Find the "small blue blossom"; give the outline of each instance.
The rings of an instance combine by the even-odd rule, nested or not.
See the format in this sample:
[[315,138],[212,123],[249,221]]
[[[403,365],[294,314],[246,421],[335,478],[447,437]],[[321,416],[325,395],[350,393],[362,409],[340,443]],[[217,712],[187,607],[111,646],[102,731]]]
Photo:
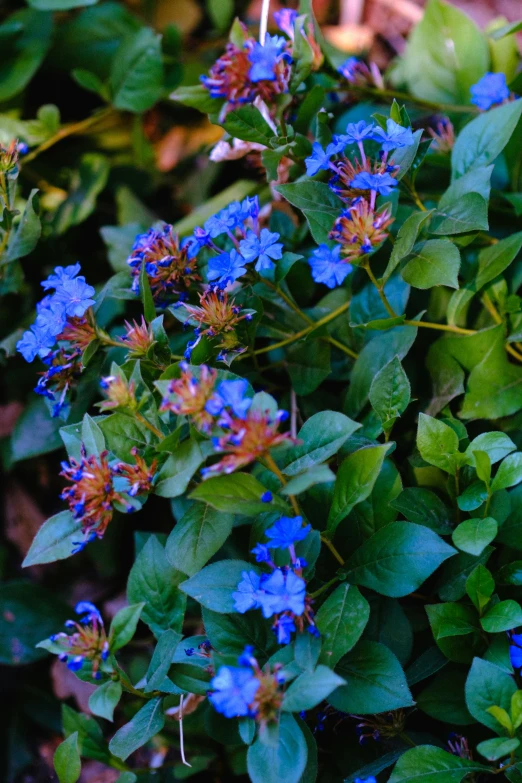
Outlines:
[[23,358],[29,363],[33,361],[38,354],[42,346],[36,335],[33,331],[27,330],[24,333],[21,339],[16,344],[17,351],[22,354]]
[[269,550],[267,546],[263,544],[259,543],[250,551],[255,555],[256,562],[262,563],[263,562],[270,562],[271,558]]
[[312,276],[315,282],[322,283],[331,288],[341,285],[347,276],[352,270],[352,265],[340,259],[341,247],[339,244],[331,250],[326,244],[322,244],[313,252],[308,260],[312,271]]
[[53,288],[56,289],[60,287],[66,280],[72,280],[78,275],[81,270],[81,264],[77,263],[66,267],[59,266],[55,267],[53,274],[49,275],[47,279],[41,282],[41,286],[46,290]]
[[56,296],[51,298],[50,306],[46,307],[40,308],[35,322],[36,329],[42,333],[47,333],[49,336],[56,337],[62,332],[66,322],[66,314],[64,305],[60,301],[56,301]]
[[411,128],[407,128],[400,125],[390,118],[386,122],[386,131],[379,126],[375,127],[373,137],[377,141],[381,143],[384,152],[388,152],[392,150],[413,145],[415,140]]
[[85,278],[83,276],[72,279],[68,279],[63,281],[57,290],[53,298],[55,302],[63,305],[67,316],[76,317],[80,317],[84,315],[86,310],[96,302],[93,298],[95,291],[93,287],[86,283]]
[[370,777],[364,779],[362,778],[356,778],[354,782],[355,783],[377,783],[377,781],[375,777],[374,776],[370,776]]
[[237,418],[244,419],[252,403],[252,398],[245,396],[249,384],[246,379],[240,379],[238,380],[226,380],[221,382],[217,388],[217,395],[222,403],[222,407],[229,407]]
[[296,615],[300,615],[304,612],[305,606],[306,584],[304,580],[296,575],[293,571],[289,571],[285,574],[281,569],[275,569],[271,575],[262,581],[262,589],[265,595],[260,594],[258,599],[261,605],[265,618],[279,612],[290,611]]
[[250,716],[251,712],[250,708],[260,684],[250,668],[245,668],[222,666],[215,677],[211,681],[210,686],[213,692],[208,696],[209,700],[218,712],[229,718]]
[[325,151],[319,142],[312,143],[312,155],[305,159],[306,170],[307,176],[315,176],[321,170],[329,169],[330,159],[333,155],[338,153],[344,148],[345,144],[341,137],[337,137],[334,141],[328,144]]
[[273,499],[273,495],[271,491],[267,490],[262,494],[261,498],[261,502],[266,503],[271,503]]
[[356,123],[349,123],[347,126],[346,133],[334,137],[334,141],[342,142],[344,145],[357,143],[374,138],[375,127],[374,124],[368,124],[363,120]]
[[260,207],[259,203],[259,199],[257,195],[252,197],[248,196],[241,202],[241,208],[245,220],[248,216],[254,220],[257,220],[259,213]]
[[293,618],[289,615],[283,614],[276,622],[272,628],[276,634],[278,644],[285,645],[291,643],[291,634],[297,630]]
[[389,173],[380,173],[372,174],[365,171],[361,171],[350,181],[350,186],[355,189],[364,190],[373,190],[382,195],[389,195],[397,185],[397,180],[392,177]]
[[[250,80],[255,83],[261,81],[267,80],[271,81],[275,80],[276,76],[275,70],[281,58],[285,56],[284,52],[286,45],[286,41],[283,37],[266,34],[264,44],[256,42],[252,47],[248,55],[248,59],[252,64],[249,73]],[[287,61],[291,59],[288,54],[286,56]]]
[[263,227],[258,238],[253,231],[248,231],[246,238],[240,242],[240,251],[242,255],[247,262],[252,262],[257,259],[255,267],[256,271],[260,271],[273,268],[274,266],[273,260],[279,260],[282,256],[283,244],[277,241],[280,237],[279,233],[275,232],[271,232],[267,229]]
[[235,610],[242,614],[250,610],[260,606],[259,599],[261,578],[255,571],[242,571],[242,579],[239,583],[236,590],[232,595],[235,606]]
[[83,615],[80,619],[80,622],[84,623],[87,622],[91,622],[95,618],[98,622],[102,623],[102,618],[100,613],[96,606],[92,603],[87,601],[81,601],[76,604],[75,609],[76,614]]
[[519,670],[522,666],[522,634],[511,634],[510,637],[512,643],[510,646],[510,658],[513,668]]
[[196,650],[192,647],[193,648],[185,648],[184,651],[187,657],[190,657],[194,655],[195,651]]
[[217,281],[220,287],[224,288],[229,283],[234,281],[246,273],[245,260],[237,251],[233,249],[228,253],[223,253],[209,260],[207,274],[208,280],[212,282]]
[[506,82],[506,77],[504,73],[487,73],[475,84],[471,86],[470,90],[471,94],[471,102],[482,110],[487,110],[493,106],[501,103],[509,98],[510,92]]
[[251,645],[247,645],[242,652],[238,658],[238,664],[241,666],[252,666],[253,663],[255,663],[254,652],[254,647]]
[[298,11],[289,8],[285,8],[273,13],[273,18],[279,29],[291,38],[293,38],[294,32],[294,23],[298,16]]
[[206,228],[196,227],[193,232],[193,236],[188,238],[186,242],[188,246],[187,254],[189,259],[193,258],[198,254],[201,249],[209,244],[211,240],[209,231]]
[[360,67],[361,62],[358,58],[354,57],[349,57],[341,64],[337,70],[344,78],[351,82],[355,81],[354,80]]
[[265,532],[266,537],[270,540],[269,546],[273,548],[287,548],[293,545],[297,542],[305,539],[311,529],[311,524],[303,526],[303,521],[301,516],[291,517],[282,516],[276,521],[274,525],[267,529]]
[[227,233],[236,227],[237,223],[234,215],[229,214],[228,210],[225,209],[215,215],[208,218],[204,225],[204,231],[213,239],[225,233]]

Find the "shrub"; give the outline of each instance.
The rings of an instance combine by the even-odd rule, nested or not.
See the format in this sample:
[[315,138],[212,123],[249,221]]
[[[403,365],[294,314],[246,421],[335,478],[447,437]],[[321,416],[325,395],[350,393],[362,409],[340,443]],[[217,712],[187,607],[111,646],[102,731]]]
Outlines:
[[[94,759],[121,772],[119,782],[156,779],[249,777],[253,783],[367,780],[459,782],[501,772],[512,782],[520,778],[522,628],[519,496],[522,479],[522,355],[520,189],[520,80],[514,35],[522,23],[481,33],[463,13],[439,0],[431,0],[403,55],[386,74],[325,44],[310,7],[273,13],[274,29],[258,38],[238,20],[197,87],[189,68],[182,80],[176,31],[168,27],[163,39],[120,5],[108,3],[52,19],[50,11],[79,5],[45,0],[9,17],[1,29],[9,43],[1,101],[22,93],[40,67],[71,74],[79,88],[93,92],[93,114],[63,125],[56,105],[43,105],[32,119],[9,107],[1,117],[0,191],[4,205],[0,241],[5,328],[4,353],[23,355],[6,363],[7,400],[24,394],[33,374],[40,376],[4,450],[5,465],[28,477],[60,453],[61,501],[42,500],[54,513],[40,526],[24,559],[32,578],[4,581],[3,662],[30,665],[25,712],[40,725],[45,688],[31,684],[44,670],[35,662],[51,654],[91,688],[88,715],[63,704],[63,740],[53,756],[58,779],[72,783],[81,775],[81,759]],[[215,139],[216,125],[226,133],[173,205],[163,203],[168,176],[155,174],[147,123],[166,121],[171,111]],[[127,599],[116,613],[106,601],[124,579]],[[126,140],[111,147],[111,127],[128,129]],[[99,149],[84,133],[104,128]],[[181,199],[197,206],[179,218]],[[12,777],[25,765],[24,755],[12,764]],[[230,162],[249,156],[251,169]],[[104,210],[118,222],[104,226]]]

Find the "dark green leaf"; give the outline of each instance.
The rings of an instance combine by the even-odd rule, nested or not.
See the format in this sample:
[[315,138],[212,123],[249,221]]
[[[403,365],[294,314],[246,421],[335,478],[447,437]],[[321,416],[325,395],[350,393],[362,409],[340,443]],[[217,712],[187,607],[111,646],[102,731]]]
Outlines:
[[151,28],[142,28],[135,34],[123,40],[114,58],[110,76],[110,84],[112,95],[112,101],[115,108],[135,112],[143,112],[152,107],[161,96],[163,88],[163,68],[160,38]]
[[522,609],[519,603],[511,599],[508,599],[493,605],[484,615],[481,619],[481,624],[484,630],[489,633],[498,633],[514,629],[522,624]]
[[52,562],[70,557],[75,544],[83,539],[81,520],[75,520],[70,511],[63,511],[48,519],[39,529],[23,562],[23,567]]
[[342,202],[325,183],[309,180],[277,186],[277,190],[294,206],[301,210],[307,219],[314,240],[319,244],[329,241],[328,235],[342,208]]
[[359,639],[368,621],[370,613],[369,604],[356,587],[348,584],[342,584],[335,590],[321,606],[316,615],[315,622],[321,634],[322,643],[319,661],[333,668],[342,657],[353,648]]
[[401,274],[404,280],[411,285],[420,289],[428,289],[436,286],[443,285],[454,288],[458,288],[458,275],[460,267],[460,254],[458,249],[451,241],[444,239],[436,239],[417,243],[409,255]]
[[118,730],[109,743],[109,749],[117,757],[124,760],[132,753],[161,731],[165,722],[162,699],[158,698],[149,701],[135,714],[131,721]]
[[490,771],[488,767],[477,762],[456,756],[440,748],[429,745],[423,745],[409,750],[401,756],[390,778],[388,783],[428,783],[432,781],[439,783],[458,783],[471,772],[479,772]]
[[496,520],[491,517],[477,518],[466,520],[459,525],[453,533],[452,539],[455,546],[463,551],[476,556],[480,555],[488,544],[496,537],[498,526]]
[[340,413],[333,411],[322,411],[310,417],[305,423],[298,434],[299,444],[290,449],[286,450],[283,456],[284,462],[283,472],[287,475],[294,476],[311,467],[328,460],[337,453],[343,444],[361,425]]
[[207,566],[194,576],[180,585],[181,590],[207,608],[220,613],[231,613],[235,611],[232,595],[241,579],[243,571],[257,570],[247,563],[239,560],[224,560]]
[[89,709],[93,714],[113,722],[113,716],[114,710],[120,700],[122,693],[122,686],[120,682],[110,680],[99,687],[89,696]]
[[473,169],[485,166],[493,162],[502,151],[508,142],[517,124],[522,112],[522,105],[515,101],[480,114],[465,126],[458,136],[452,152],[452,166],[453,178],[457,179]]
[[279,783],[283,780],[287,783],[299,783],[306,766],[307,758],[307,746],[302,732],[294,718],[288,714],[283,714],[279,724],[277,742],[273,745],[263,744],[259,738],[248,748],[247,759],[248,773],[253,783]]
[[234,516],[229,513],[218,512],[209,505],[199,503],[191,506],[169,535],[166,546],[166,554],[171,563],[180,571],[190,576],[198,572],[221,547],[228,537],[232,529]]
[[247,141],[255,142],[263,144],[267,146],[275,134],[268,124],[259,110],[254,105],[247,105],[227,113],[223,126],[230,136]]
[[299,712],[313,708],[326,698],[337,688],[347,683],[327,666],[319,665],[312,671],[303,673],[293,681],[285,693],[282,709],[288,712]]
[[[262,496],[266,491],[266,487],[251,475],[243,473],[236,473],[232,475],[225,475],[211,478],[203,482],[191,493],[189,497],[207,503],[219,511],[253,516],[267,511],[267,505],[260,500]],[[283,500],[275,495],[274,500],[277,507],[283,512],[287,507]]]
[[76,783],[81,774],[81,763],[78,746],[78,732],[74,732],[57,747],[53,758],[54,768],[58,777],[59,783]]
[[487,711],[489,707],[496,705],[510,712],[511,697],[517,689],[513,679],[510,675],[495,665],[479,658],[475,658],[468,676],[466,684],[466,702],[469,711],[474,718],[499,734],[501,727],[497,720]]
[[450,522],[450,518],[448,509],[442,500],[432,491],[419,487],[407,487],[389,505],[398,510],[409,521],[428,527],[438,534],[448,534],[452,532],[453,528]]
[[110,647],[112,652],[116,651],[127,644],[133,637],[145,604],[143,602],[127,606],[118,611],[111,623],[109,635],[110,639]]

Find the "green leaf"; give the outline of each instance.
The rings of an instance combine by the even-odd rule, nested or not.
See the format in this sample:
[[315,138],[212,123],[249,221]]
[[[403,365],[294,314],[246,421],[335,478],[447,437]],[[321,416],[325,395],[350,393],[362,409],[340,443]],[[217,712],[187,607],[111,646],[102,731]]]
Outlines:
[[522,105],[514,101],[480,114],[465,126],[458,135],[452,153],[452,179],[457,179],[473,169],[485,166],[493,162],[502,151],[511,137],[520,118],[522,111]]
[[246,562],[239,560],[223,560],[207,566],[198,573],[180,585],[181,590],[205,607],[219,613],[231,613],[235,612],[234,602],[232,596],[242,578],[242,571],[257,570]]
[[222,125],[231,136],[243,140],[259,143],[268,146],[272,138],[276,135],[264,118],[259,109],[252,105],[247,105],[228,113]]
[[496,665],[475,657],[466,682],[466,702],[469,711],[474,718],[494,731],[499,734],[499,722],[488,712],[489,708],[496,705],[509,712],[512,696],[517,689],[512,677]]
[[82,421],[81,436],[81,440],[85,447],[87,454],[99,457],[101,451],[105,450],[105,439],[102,431],[97,423],[86,413]]
[[79,168],[72,172],[68,196],[59,206],[54,216],[53,224],[55,232],[60,235],[64,233],[72,226],[77,225],[84,221],[95,209],[97,196],[101,193],[106,186],[109,174],[109,163],[105,156],[99,153],[91,152],[83,155],[80,161]]
[[325,699],[337,688],[346,684],[345,680],[333,672],[328,666],[318,665],[312,672],[304,672],[291,683],[285,694],[282,706],[283,711],[290,712],[297,712],[312,709]]
[[319,244],[329,241],[329,233],[342,208],[342,202],[325,183],[309,180],[277,186],[276,190],[291,204],[301,210],[307,219],[313,239]]
[[78,745],[78,732],[74,732],[56,748],[53,759],[54,767],[58,777],[59,783],[76,783],[81,773],[81,763]]
[[489,633],[498,633],[510,630],[518,626],[522,625],[522,608],[518,602],[508,599],[493,605],[485,614],[481,619],[481,624],[484,630]]
[[401,272],[402,278],[411,285],[420,289],[427,289],[437,286],[443,285],[454,288],[458,288],[458,275],[460,267],[460,254],[458,249],[450,240],[442,239],[435,239],[417,243],[407,258],[406,263]]
[[519,739],[499,738],[493,738],[493,739],[482,741],[477,745],[477,749],[480,754],[490,761],[496,761],[508,756],[519,747],[520,743]]
[[509,563],[502,567],[497,574],[497,579],[500,584],[508,584],[516,586],[522,586],[522,560],[516,560]]
[[440,468],[446,472],[454,474],[455,470],[455,460],[454,455],[458,452],[459,440],[454,430],[443,422],[425,414],[421,413],[418,420],[417,446],[423,459],[430,464]]
[[287,783],[299,783],[306,766],[307,758],[307,746],[304,736],[295,719],[289,714],[283,714],[279,724],[277,742],[270,745],[264,744],[259,738],[248,748],[247,757],[248,772],[252,783],[279,783],[283,780]]
[[506,457],[501,463],[491,485],[491,491],[494,492],[514,486],[522,481],[522,452],[516,452]]
[[347,561],[342,569],[348,582],[359,584],[391,597],[402,597],[416,590],[436,569],[445,560],[455,554],[455,550],[429,529],[413,523],[399,521],[390,524],[379,530],[358,549]]
[[165,551],[155,536],[151,535],[140,552],[130,572],[127,587],[127,594],[129,601],[145,601],[141,619],[146,623],[156,635],[167,629],[181,631],[186,603],[185,597],[178,588],[179,583],[183,579],[183,575],[172,566],[167,559]]
[[70,609],[55,596],[40,585],[24,581],[13,580],[0,583],[0,604],[2,608],[0,615],[0,663],[12,666],[27,664],[40,660],[47,656],[46,646],[36,647],[43,637],[49,637],[60,629],[70,613]]
[[330,695],[328,701],[334,708],[346,713],[362,714],[379,713],[410,706],[414,704],[404,673],[395,655],[385,645],[363,640],[350,652],[344,656],[336,667],[336,671],[348,684],[339,688]]
[[522,247],[522,232],[517,232],[481,250],[478,257],[478,272],[473,286],[474,290],[479,290],[489,282],[504,272],[507,267],[512,263]]
[[165,722],[165,718],[163,710],[163,701],[160,697],[149,701],[135,714],[131,721],[118,730],[109,743],[109,749],[114,755],[123,760],[140,747],[144,745],[153,737],[161,731]]
[[178,87],[170,96],[171,99],[189,107],[194,108],[205,114],[211,114],[219,111],[222,102],[211,97],[208,91],[201,83],[197,85],[183,86]]
[[286,450],[282,456],[284,461],[281,469],[286,475],[294,476],[313,466],[326,461],[336,454],[344,443],[361,425],[341,413],[334,411],[325,410],[312,415],[304,424],[297,436],[300,443],[292,448]]
[[407,751],[401,756],[390,778],[388,783],[430,783],[434,781],[438,783],[460,783],[466,775],[472,772],[489,772],[490,768],[477,762],[454,755],[438,747],[427,745],[422,745]]
[[150,286],[149,278],[147,272],[146,264],[142,264],[139,277],[140,295],[142,302],[145,320],[149,323],[155,319],[156,315],[156,309]]
[[309,341],[292,345],[288,350],[286,366],[290,377],[292,387],[298,396],[306,396],[316,390],[319,386],[331,373],[331,367],[330,346],[318,340],[309,340]]
[[320,607],[314,620],[321,634],[322,644],[319,662],[333,668],[342,657],[354,647],[366,627],[370,614],[370,608],[367,601],[355,586],[344,583],[338,586],[335,590]]
[[160,38],[151,28],[143,27],[133,35],[124,39],[117,51],[112,63],[110,78],[110,84],[113,106],[118,109],[141,113],[152,107],[161,96],[163,89],[163,68]]
[[171,665],[174,651],[182,638],[182,634],[169,629],[159,635],[158,641],[148,668],[146,676],[146,685],[144,689],[146,693],[156,690],[161,690],[163,682],[168,672]]
[[456,234],[479,230],[488,230],[489,226],[488,221],[487,202],[479,193],[471,192],[464,195],[456,201],[448,204],[435,211],[430,222],[429,230],[430,234],[445,235]]
[[51,44],[51,38],[53,27],[52,14],[25,8],[12,14],[0,27],[0,34],[8,25],[17,24],[21,25],[20,35],[15,35],[2,42],[3,50],[2,62],[0,66],[0,102],[5,102],[22,91],[30,81],[39,68]]
[[10,240],[6,251],[5,262],[8,263],[28,255],[35,247],[41,235],[41,225],[39,217],[39,207],[38,190],[34,189],[30,192],[24,211],[15,231]]
[[118,611],[111,623],[109,634],[111,652],[114,652],[127,644],[133,637],[145,603],[142,602],[127,606]]
[[[267,511],[267,505],[261,501],[261,497],[266,491],[266,487],[251,475],[243,473],[235,473],[231,475],[225,475],[211,478],[204,481],[192,491],[188,497],[202,501],[210,505],[218,511],[254,516]],[[282,499],[274,496],[275,507],[282,511],[288,508]]]
[[480,630],[478,624],[478,619],[475,610],[471,607],[458,603],[448,602],[444,603],[426,606],[426,610],[434,638],[442,651],[446,652],[448,648],[445,644],[439,644],[440,641],[450,637],[463,636],[476,633]]
[[470,465],[475,466],[475,461],[474,452],[479,451],[485,452],[489,457],[491,464],[494,464],[502,459],[512,452],[516,450],[516,446],[510,438],[503,432],[488,432],[483,433],[472,440],[465,452],[468,457]]
[[81,520],[75,520],[70,511],[63,511],[46,520],[39,529],[23,562],[23,567],[52,562],[70,557],[75,544],[83,539]]
[[497,521],[491,517],[485,518],[475,518],[463,521],[455,530],[452,536],[453,542],[457,548],[472,555],[480,555],[488,544],[495,539],[498,529]]
[[411,396],[411,387],[407,376],[397,355],[383,368],[379,371],[373,380],[369,395],[370,403],[382,422],[385,429],[398,417],[402,414],[409,404]]
[[432,491],[419,487],[407,487],[390,503],[391,507],[399,511],[407,520],[427,527],[439,534],[447,535],[451,533],[453,529],[451,523],[448,509],[442,500]]
[[106,719],[112,722],[114,710],[120,700],[122,693],[122,686],[120,682],[111,680],[96,688],[89,698],[89,708],[93,714]]
[[466,707],[464,691],[467,672],[455,667],[446,667],[434,677],[428,686],[421,691],[417,698],[417,707],[431,717],[455,725],[468,725],[475,722]]
[[78,732],[78,742],[80,755],[85,757],[95,759],[107,763],[110,758],[110,754],[100,726],[96,720],[90,716],[76,712],[65,704],[62,704],[62,716],[63,730],[66,737],[70,736],[73,732]]
[[206,0],[206,9],[216,29],[221,32],[226,31],[234,14],[234,5],[233,0]]
[[495,583],[489,570],[484,566],[479,563],[466,580],[466,591],[473,603],[475,607],[481,615],[483,610],[488,603],[494,591]]
[[333,536],[338,525],[349,513],[356,504],[366,499],[370,494],[380,472],[386,454],[390,448],[389,444],[375,446],[369,446],[358,450],[349,455],[342,463],[337,474],[333,498],[327,525],[327,532],[329,536]]
[[166,553],[169,560],[178,570],[190,576],[198,572],[221,547],[226,541],[232,530],[234,518],[233,514],[218,512],[209,505],[201,504],[194,504],[187,511],[171,532],[166,545]]
[[175,498],[183,494],[186,490],[190,481],[204,460],[204,456],[199,443],[195,440],[190,439],[185,441],[173,451],[159,472],[154,492],[161,497]]
[[420,231],[424,224],[431,215],[433,210],[418,212],[412,213],[404,222],[398,232],[389,261],[383,276],[383,281],[386,282],[402,260],[411,253]]
[[326,464],[314,466],[295,476],[281,489],[281,494],[285,496],[292,495],[297,495],[303,493],[311,487],[323,483],[334,483],[336,476]]
[[278,648],[274,633],[271,629],[272,621],[267,621],[257,612],[248,612],[243,615],[236,613],[224,614],[202,607],[202,617],[206,633],[215,651],[218,651],[219,661],[232,665],[237,665],[237,659],[247,645],[253,645],[258,658],[267,658]]
[[522,690],[517,690],[513,695],[511,701],[511,715],[513,726],[515,730],[522,725]]

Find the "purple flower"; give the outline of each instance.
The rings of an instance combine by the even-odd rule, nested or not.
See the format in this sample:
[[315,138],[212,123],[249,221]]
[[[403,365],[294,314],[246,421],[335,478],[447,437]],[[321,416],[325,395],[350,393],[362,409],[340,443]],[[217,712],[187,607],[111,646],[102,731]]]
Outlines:
[[236,590],[232,595],[235,605],[235,610],[242,614],[250,610],[260,606],[259,600],[261,577],[255,571],[242,571],[242,579],[239,583]]
[[506,82],[506,77],[504,73],[487,73],[475,84],[471,86],[470,90],[471,94],[471,102],[482,110],[488,110],[492,106],[501,103],[509,98],[510,92]]
[[55,267],[54,274],[49,275],[47,279],[41,282],[41,286],[46,290],[53,288],[57,289],[67,280],[71,280],[75,278],[81,270],[81,264],[77,263],[66,267],[59,266]]
[[355,189],[364,190],[373,190],[382,195],[387,195],[391,193],[393,188],[397,186],[397,180],[392,177],[389,173],[380,173],[372,174],[365,171],[361,171],[350,181],[350,186]]
[[255,556],[256,562],[262,563],[263,562],[270,562],[271,558],[268,547],[264,544],[258,543],[251,551]]
[[415,140],[411,128],[407,128],[400,125],[390,118],[387,121],[386,131],[382,128],[378,126],[374,129],[373,139],[381,143],[383,151],[388,152],[391,150],[413,145]]
[[95,292],[94,288],[86,283],[85,278],[83,276],[72,279],[68,279],[63,281],[53,297],[54,302],[63,305],[66,315],[79,317],[83,316],[86,310],[96,302],[93,298]]
[[84,623],[87,622],[91,622],[95,619],[102,624],[102,618],[100,613],[96,606],[90,602],[86,601],[81,601],[76,604],[75,609],[76,614],[83,615],[80,619],[80,622]]
[[222,234],[227,233],[235,228],[237,224],[237,215],[233,210],[229,212],[229,208],[225,208],[215,215],[208,218],[204,225],[204,232],[212,238],[216,238]]
[[217,281],[220,287],[224,288],[230,282],[232,282],[246,273],[245,260],[237,251],[233,249],[228,253],[226,252],[210,259],[208,263],[207,277],[209,281]]
[[341,247],[337,246],[332,249],[328,248],[327,244],[322,244],[314,251],[308,260],[312,271],[312,276],[315,282],[325,284],[328,288],[333,288],[342,284],[344,280],[352,270],[352,265],[340,259]]
[[296,615],[300,615],[304,612],[305,606],[306,585],[305,581],[296,575],[293,571],[289,571],[285,574],[281,569],[275,569],[271,575],[262,581],[262,589],[266,595],[260,594],[259,599],[265,618],[270,617],[271,615],[286,611],[290,611]]
[[243,717],[251,714],[250,706],[253,701],[260,684],[250,668],[222,666],[215,677],[211,681],[210,686],[213,691],[209,696],[209,700],[217,711],[228,718]]
[[215,412],[217,405],[221,404],[221,408],[212,415],[217,415],[225,407],[229,407],[233,410],[234,415],[241,419],[245,418],[247,412],[251,405],[252,401],[251,397],[246,397],[245,394],[248,388],[248,382],[243,378],[238,380],[226,380],[221,382],[217,388],[216,393],[209,401],[209,403],[215,401],[213,409]]
[[303,527],[303,521],[301,516],[291,517],[282,516],[276,523],[265,531],[265,535],[270,541],[269,546],[273,548],[287,548],[299,541],[304,540],[312,528],[310,524]]
[[363,119],[357,123],[349,123],[347,126],[346,133],[334,137],[334,141],[342,142],[345,145],[354,143],[358,143],[365,140],[374,138],[373,133],[374,135],[375,128],[374,124],[367,124]]
[[346,79],[351,82],[355,81],[356,76],[359,70],[361,63],[359,59],[355,57],[350,57],[344,61],[338,69],[338,72]]
[[[282,37],[266,34],[264,44],[256,42],[252,47],[248,55],[248,59],[252,64],[249,73],[250,80],[255,83],[266,80],[273,81],[276,77],[275,71],[276,67],[284,53],[286,45],[286,40]],[[285,59],[290,59],[288,54]]]
[[273,16],[274,20],[280,30],[293,39],[294,33],[294,25],[295,21],[298,16],[298,11],[289,8],[285,8],[278,11],[274,11]]
[[246,238],[240,242],[240,251],[242,255],[247,262],[252,262],[257,259],[255,269],[259,272],[263,270],[274,268],[273,260],[281,259],[282,256],[283,244],[277,241],[280,237],[279,233],[275,232],[270,232],[267,228],[262,228],[259,238],[252,231],[248,231]]
[[245,220],[248,216],[254,220],[257,220],[259,213],[260,206],[259,203],[259,199],[257,195],[251,197],[247,196],[241,204],[241,208]]

